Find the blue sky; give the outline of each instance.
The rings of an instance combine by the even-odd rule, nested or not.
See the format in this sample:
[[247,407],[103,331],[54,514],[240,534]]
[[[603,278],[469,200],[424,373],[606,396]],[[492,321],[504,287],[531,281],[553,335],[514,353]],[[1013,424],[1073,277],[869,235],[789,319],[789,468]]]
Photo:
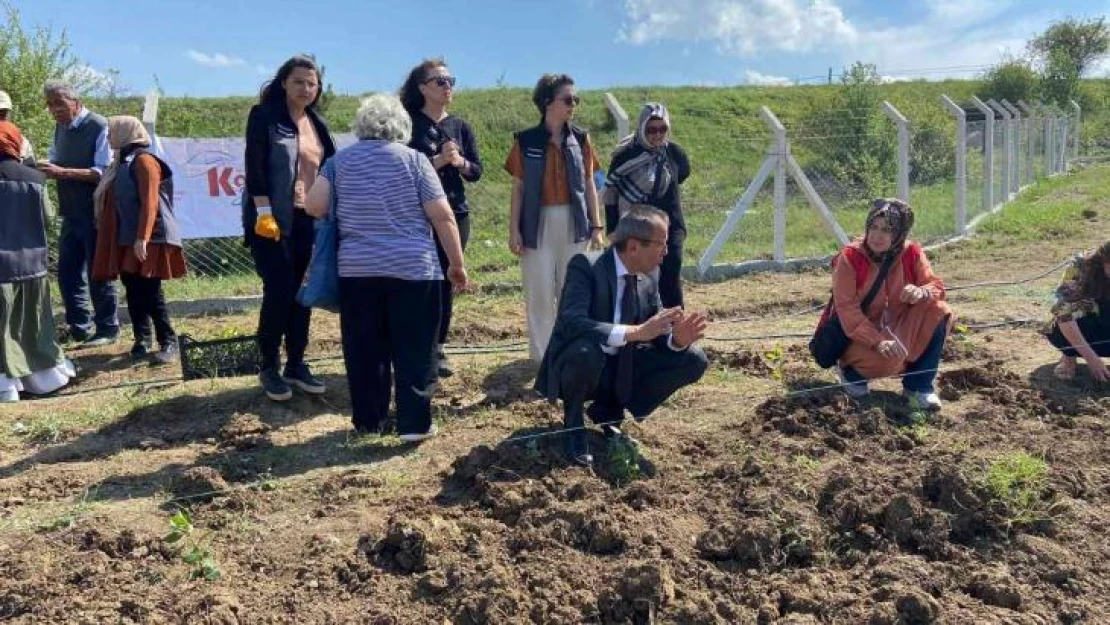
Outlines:
[[[396,89],[408,69],[423,57],[444,55],[463,88],[530,84],[547,71],[569,72],[585,90],[618,85],[729,85],[819,81],[831,67],[837,72],[857,59],[877,64],[879,72],[892,78],[972,76],[1009,54],[1022,54],[1027,39],[1062,17],[1106,15],[1110,0],[913,0],[500,0],[316,0],[105,0],[82,4],[69,0],[15,0],[25,27],[40,25],[66,31],[74,53],[94,71],[118,70],[120,85],[138,94],[151,88],[155,74],[168,95],[216,96],[252,94],[291,53],[313,52],[328,70],[326,78],[341,94]],[[1105,77],[1110,63],[1103,63],[1091,74]]]

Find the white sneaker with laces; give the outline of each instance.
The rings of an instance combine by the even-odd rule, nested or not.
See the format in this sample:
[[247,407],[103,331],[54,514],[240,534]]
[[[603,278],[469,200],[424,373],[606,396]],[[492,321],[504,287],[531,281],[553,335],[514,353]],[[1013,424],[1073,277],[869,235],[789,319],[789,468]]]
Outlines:
[[435,424],[432,424],[427,432],[419,433],[400,434],[399,439],[404,442],[419,442],[436,436],[438,432]]
[[840,383],[844,391],[852,398],[860,398],[868,396],[870,392],[867,381],[853,382],[848,381],[842,369],[837,365],[835,368],[835,372]]
[[939,397],[935,392],[921,392],[904,389],[903,394],[909,402],[911,406],[922,410],[935,411],[941,410],[942,402]]

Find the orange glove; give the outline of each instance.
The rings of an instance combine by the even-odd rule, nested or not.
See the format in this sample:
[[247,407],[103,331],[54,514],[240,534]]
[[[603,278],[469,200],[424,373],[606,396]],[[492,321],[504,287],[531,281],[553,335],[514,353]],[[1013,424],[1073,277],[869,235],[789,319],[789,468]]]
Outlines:
[[273,215],[268,211],[264,212],[260,211],[256,219],[254,230],[255,234],[259,237],[276,241],[280,241],[280,229]]

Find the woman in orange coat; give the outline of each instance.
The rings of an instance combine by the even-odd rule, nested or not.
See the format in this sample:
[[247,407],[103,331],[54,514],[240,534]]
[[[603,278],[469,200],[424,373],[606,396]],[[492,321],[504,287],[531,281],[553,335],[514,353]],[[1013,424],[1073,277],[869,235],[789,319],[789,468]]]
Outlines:
[[[839,360],[837,371],[847,393],[855,398],[869,394],[866,380],[903,374],[903,394],[923,409],[936,410],[942,405],[933,388],[941,353],[953,315],[945,301],[944,282],[935,275],[920,245],[906,240],[915,219],[911,207],[899,199],[875,200],[867,218],[865,236],[847,245],[837,260],[833,275],[833,294],[834,308],[851,343]],[[891,259],[890,269],[866,313],[861,310],[861,303],[877,278],[883,262]]]
[[[178,352],[176,337],[170,321],[161,281],[185,276],[186,268],[180,233],[173,211],[172,172],[167,164],[149,151],[151,139],[140,121],[130,115],[109,118],[108,141],[115,154],[112,165],[105,171],[94,194],[98,233],[93,269],[94,279],[109,280],[119,276],[126,290],[127,303],[135,337],[131,355],[136,360],[152,355],[157,363],[167,363],[176,360]],[[160,344],[157,352],[152,352],[152,337]]]

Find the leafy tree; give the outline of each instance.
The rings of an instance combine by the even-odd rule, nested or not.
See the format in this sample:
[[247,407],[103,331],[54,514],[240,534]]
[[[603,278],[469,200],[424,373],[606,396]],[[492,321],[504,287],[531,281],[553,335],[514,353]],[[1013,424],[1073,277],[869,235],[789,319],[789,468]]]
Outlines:
[[857,62],[841,76],[841,83],[829,105],[814,112],[806,122],[806,127],[820,130],[820,134],[829,136],[810,146],[820,164],[818,174],[830,175],[840,183],[874,196],[894,179],[896,166],[894,135],[889,132],[889,123],[882,114],[880,106],[882,101],[881,89],[882,79],[874,65]]
[[1057,50],[1052,52],[1048,58],[1043,71],[1041,83],[1041,93],[1044,100],[1048,102],[1053,102],[1065,108],[1071,99],[1079,99],[1080,75],[1069,57],[1063,51]]
[[51,140],[54,123],[45,109],[42,88],[46,80],[63,77],[71,81],[79,91],[95,86],[95,76],[73,56],[65,33],[55,34],[51,28],[39,26],[31,32],[22,26],[19,11],[9,2],[0,0],[0,12],[7,18],[0,26],[0,88],[8,92],[13,101],[12,121],[17,124],[34,145],[37,153],[43,153]]
[[1043,33],[1029,42],[1028,46],[1031,53],[1044,64],[1046,70],[1052,65],[1052,71],[1068,74],[1073,73],[1080,78],[1095,62],[1104,57],[1110,52],[1110,29],[1105,22],[1104,16],[1083,20],[1069,18],[1053,24]]
[[1005,99],[1012,103],[1022,100],[1031,101],[1035,100],[1038,92],[1040,77],[1027,61],[1016,59],[1008,59],[992,67],[983,77],[983,89],[985,98],[993,98],[1000,101]]

